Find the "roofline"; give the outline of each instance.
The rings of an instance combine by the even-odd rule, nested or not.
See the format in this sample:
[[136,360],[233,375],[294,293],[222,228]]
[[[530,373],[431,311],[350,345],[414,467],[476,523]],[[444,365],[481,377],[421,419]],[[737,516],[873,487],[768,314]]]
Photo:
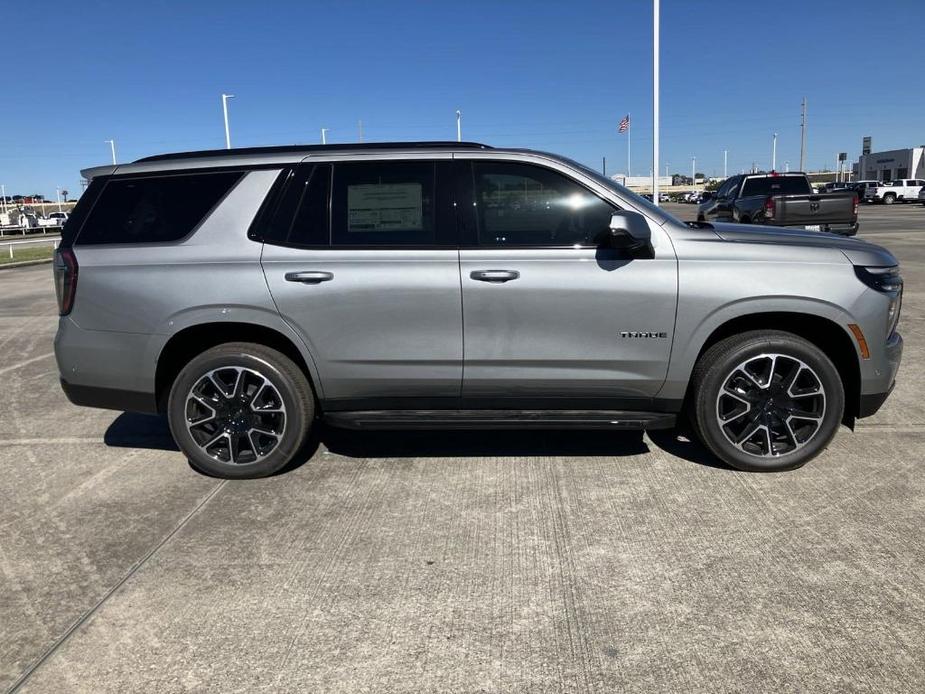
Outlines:
[[284,145],[192,151],[160,154],[138,159],[131,163],[142,163],[177,160],[258,155],[278,155],[292,153],[309,153],[371,151],[418,150],[472,149],[488,150],[493,148],[483,143],[451,141],[421,141],[419,142],[382,142],[312,145]]

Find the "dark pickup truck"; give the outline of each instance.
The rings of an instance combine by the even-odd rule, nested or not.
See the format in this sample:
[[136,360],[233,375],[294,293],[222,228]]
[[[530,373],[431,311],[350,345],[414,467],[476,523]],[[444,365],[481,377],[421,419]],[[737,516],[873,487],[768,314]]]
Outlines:
[[849,236],[857,234],[858,197],[854,191],[815,194],[808,179],[804,173],[743,174],[731,177],[722,184],[715,194],[701,203],[698,209],[698,222],[722,221],[802,228],[817,231],[828,231]]

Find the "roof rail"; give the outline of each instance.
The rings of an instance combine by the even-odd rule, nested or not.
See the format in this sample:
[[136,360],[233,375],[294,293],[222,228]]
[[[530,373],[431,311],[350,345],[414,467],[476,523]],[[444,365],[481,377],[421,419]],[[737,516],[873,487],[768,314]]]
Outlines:
[[419,142],[375,142],[317,145],[297,145],[267,146],[180,152],[155,155],[137,159],[134,163],[213,157],[221,157],[302,152],[306,153],[319,152],[346,151],[424,149],[492,149],[489,145],[473,142],[443,141],[421,141]]

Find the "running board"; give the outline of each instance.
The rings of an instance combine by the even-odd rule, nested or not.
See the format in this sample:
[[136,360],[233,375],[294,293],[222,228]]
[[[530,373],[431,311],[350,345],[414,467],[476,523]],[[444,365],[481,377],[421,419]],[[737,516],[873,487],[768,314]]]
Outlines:
[[377,411],[332,412],[324,414],[324,420],[332,426],[350,429],[404,429],[409,430],[432,429],[524,429],[531,428],[554,429],[616,429],[620,430],[667,429],[675,426],[676,415],[667,413],[622,411],[532,410],[381,410]]

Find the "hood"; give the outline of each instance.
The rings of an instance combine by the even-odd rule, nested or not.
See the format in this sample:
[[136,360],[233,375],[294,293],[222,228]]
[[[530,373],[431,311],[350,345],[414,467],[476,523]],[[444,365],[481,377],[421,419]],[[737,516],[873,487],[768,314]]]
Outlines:
[[725,241],[737,243],[769,244],[793,246],[829,248],[840,250],[852,264],[868,266],[889,266],[898,265],[898,261],[891,252],[880,246],[861,239],[845,237],[840,235],[826,232],[815,232],[792,228],[726,223],[711,223],[716,234]]

